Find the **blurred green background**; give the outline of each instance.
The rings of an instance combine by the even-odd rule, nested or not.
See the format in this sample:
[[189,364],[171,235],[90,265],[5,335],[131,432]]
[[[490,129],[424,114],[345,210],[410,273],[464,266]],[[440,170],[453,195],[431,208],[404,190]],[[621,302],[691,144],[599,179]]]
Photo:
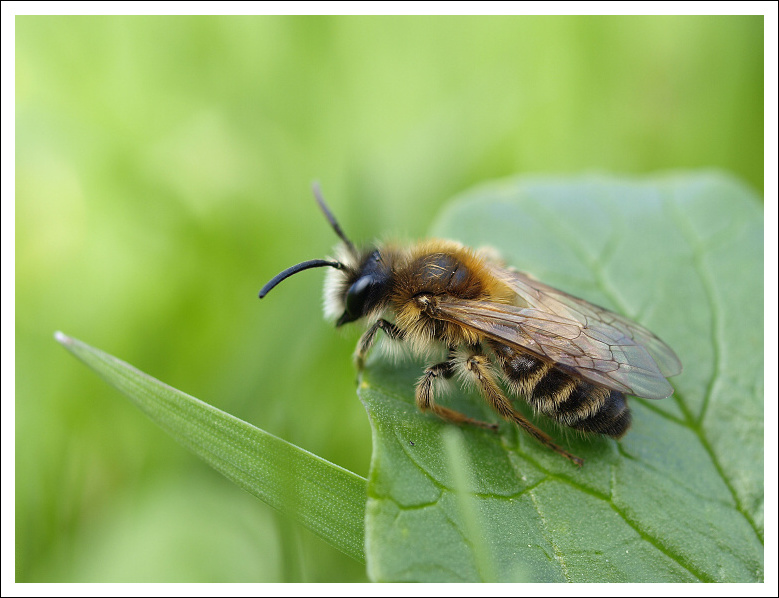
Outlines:
[[211,471],[60,347],[51,336],[56,329],[80,338],[195,396],[365,477],[372,446],[367,416],[356,395],[350,356],[359,331],[336,333],[321,319],[321,272],[301,273],[260,302],[255,296],[265,281],[289,265],[326,255],[336,240],[311,198],[310,182],[317,178],[345,230],[356,242],[386,235],[412,239],[425,234],[441,205],[458,192],[485,180],[517,173],[646,173],[662,169],[721,167],[763,189],[763,18],[752,17],[16,17],[16,581],[365,581],[364,568]]

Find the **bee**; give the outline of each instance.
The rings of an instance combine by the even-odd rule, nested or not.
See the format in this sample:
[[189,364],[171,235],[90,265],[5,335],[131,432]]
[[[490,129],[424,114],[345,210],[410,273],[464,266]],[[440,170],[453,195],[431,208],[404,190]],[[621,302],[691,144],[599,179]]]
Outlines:
[[446,351],[446,359],[428,364],[415,387],[416,406],[449,422],[497,430],[496,424],[476,420],[437,402],[444,382],[453,377],[473,384],[493,410],[550,449],[581,467],[583,460],[562,448],[514,407],[507,395],[524,398],[536,412],[575,430],[621,438],[630,428],[631,415],[625,395],[654,399],[668,398],[674,391],[666,378],[681,373],[682,364],[672,349],[647,329],[620,315],[542,283],[525,273],[509,268],[487,251],[476,251],[454,241],[432,239],[409,246],[375,244],[359,249],[348,239],[325,202],[316,183],[313,195],[339,240],[334,259],[312,259],[286,269],[269,281],[258,294],[262,299],[280,282],[305,269],[330,267],[325,284],[325,315],[335,321],[335,327],[365,319],[368,325],[355,350],[355,363],[360,370],[380,331],[390,339],[404,344],[415,354],[427,357],[436,346]]

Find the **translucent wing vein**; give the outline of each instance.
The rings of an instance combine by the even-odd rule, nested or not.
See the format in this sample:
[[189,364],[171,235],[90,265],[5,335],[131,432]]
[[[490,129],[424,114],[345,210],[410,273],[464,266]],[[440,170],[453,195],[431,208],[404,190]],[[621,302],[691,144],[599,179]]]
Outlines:
[[478,330],[487,337],[531,352],[594,383],[625,393],[652,399],[667,398],[674,390],[665,378],[681,372],[681,364],[672,350],[651,332],[622,316],[538,282],[519,272],[495,266],[492,273],[505,282],[517,295],[517,306],[494,302],[440,298],[438,305],[440,317]]

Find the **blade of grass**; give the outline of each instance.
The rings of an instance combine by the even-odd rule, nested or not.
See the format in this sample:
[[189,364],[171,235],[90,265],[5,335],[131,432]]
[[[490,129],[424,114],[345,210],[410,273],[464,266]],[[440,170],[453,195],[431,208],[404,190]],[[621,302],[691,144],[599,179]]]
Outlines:
[[494,559],[490,552],[485,535],[485,527],[478,509],[478,503],[476,499],[473,480],[474,470],[464,445],[461,430],[454,427],[447,427],[442,430],[444,450],[452,481],[452,490],[456,496],[456,502],[461,518],[461,524],[464,531],[464,537],[469,539],[475,562],[475,567],[479,574],[480,581],[493,583],[499,580],[495,573],[493,565]]
[[366,499],[366,480],[361,477],[159,381],[115,357],[57,331],[55,338],[68,350],[126,396],[163,429],[229,479],[269,505],[292,517],[336,548],[355,559],[364,563],[364,514]]

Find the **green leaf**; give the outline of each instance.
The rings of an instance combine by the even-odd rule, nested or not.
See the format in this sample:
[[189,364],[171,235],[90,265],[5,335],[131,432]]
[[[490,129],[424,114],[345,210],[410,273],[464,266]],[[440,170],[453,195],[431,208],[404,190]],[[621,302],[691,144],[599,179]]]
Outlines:
[[[684,366],[683,374],[671,379],[676,394],[660,402],[631,398],[634,426],[620,443],[604,437],[581,437],[535,418],[536,423],[587,462],[581,470],[504,422],[498,433],[446,424],[415,409],[414,386],[424,364],[420,361],[395,367],[377,354],[371,355],[358,392],[369,413],[374,436],[366,518],[366,557],[369,576],[376,581],[558,581],[596,582],[761,581],[763,577],[763,256],[763,226],[759,199],[738,182],[714,172],[646,179],[572,178],[567,180],[523,177],[481,187],[453,202],[434,227],[434,234],[475,246],[497,247],[507,262],[555,286],[631,317],[655,332],[675,349]],[[445,398],[447,404],[476,418],[500,421],[474,392],[457,391]]]
[[293,517],[336,548],[355,559],[363,561],[365,479],[165,384],[114,357],[61,333],[54,336],[66,348],[126,396],[169,434],[239,486],[278,510]]

